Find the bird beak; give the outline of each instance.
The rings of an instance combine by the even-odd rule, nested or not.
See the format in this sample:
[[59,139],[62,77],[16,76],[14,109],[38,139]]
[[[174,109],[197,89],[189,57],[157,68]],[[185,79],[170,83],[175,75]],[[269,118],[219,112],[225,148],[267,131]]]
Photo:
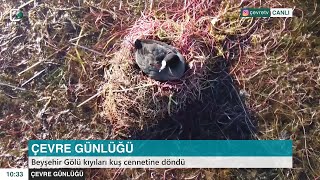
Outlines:
[[160,73],[164,68],[165,70],[166,65],[166,61],[162,61],[162,65],[160,69],[159,70]]

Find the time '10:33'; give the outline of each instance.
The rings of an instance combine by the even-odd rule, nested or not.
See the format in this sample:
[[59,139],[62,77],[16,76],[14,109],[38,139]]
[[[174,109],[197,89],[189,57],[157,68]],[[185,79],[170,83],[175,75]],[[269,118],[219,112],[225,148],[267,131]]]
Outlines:
[[23,177],[24,176],[23,172],[14,172],[10,171],[12,172],[7,172],[7,177]]

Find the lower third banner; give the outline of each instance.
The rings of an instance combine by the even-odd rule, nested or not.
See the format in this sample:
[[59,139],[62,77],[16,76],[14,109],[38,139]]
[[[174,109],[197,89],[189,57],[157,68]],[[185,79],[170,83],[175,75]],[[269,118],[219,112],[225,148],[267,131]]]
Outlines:
[[28,146],[28,151],[29,157],[28,162],[29,168],[103,168],[292,168],[292,140],[228,140],[224,141],[216,140],[192,140],[188,141],[182,140],[143,140],[123,141],[101,140],[30,140]]

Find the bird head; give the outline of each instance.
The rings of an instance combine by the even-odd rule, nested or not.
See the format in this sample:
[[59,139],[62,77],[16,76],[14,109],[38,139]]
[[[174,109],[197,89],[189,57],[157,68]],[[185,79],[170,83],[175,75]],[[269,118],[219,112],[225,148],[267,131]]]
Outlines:
[[137,39],[134,43],[135,50],[136,49],[141,49],[142,48],[142,44],[141,40]]

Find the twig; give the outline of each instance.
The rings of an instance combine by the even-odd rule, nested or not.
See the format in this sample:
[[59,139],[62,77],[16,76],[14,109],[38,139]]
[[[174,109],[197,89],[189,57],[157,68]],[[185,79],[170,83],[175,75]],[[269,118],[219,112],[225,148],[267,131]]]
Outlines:
[[18,87],[12,85],[0,82],[1,87],[2,86],[5,86],[13,88],[14,91],[15,89],[24,91],[27,89]]
[[[118,92],[123,92],[130,91],[146,87],[153,86],[156,84],[146,84],[146,85],[135,87],[127,89],[118,90],[114,90],[110,91],[113,93]],[[106,89],[101,89],[103,90],[100,90],[95,94],[83,102],[76,107],[80,107],[93,99],[101,95],[105,90]]]
[[172,169],[168,169],[164,171],[163,176],[163,180],[166,180],[166,173],[170,171],[176,169],[174,168],[170,168]]
[[153,86],[156,84],[147,84],[145,85],[139,86],[131,88],[119,90],[115,90],[111,91],[114,93],[115,92],[125,92],[134,90],[146,87]]
[[22,87],[30,82],[38,76],[43,73],[46,69],[47,68],[44,69],[41,71],[37,73],[32,77],[22,84],[21,87]]
[[89,51],[99,55],[102,56],[107,57],[107,56],[97,51],[83,46],[73,43],[70,43],[73,45],[81,48]]
[[104,89],[103,89],[101,90],[100,90],[94,95],[83,102],[77,106],[78,108],[90,101],[95,98],[101,95],[104,91]]
[[33,2],[35,7],[36,4],[37,6],[37,4],[36,0],[29,0],[29,1],[25,3],[18,7],[18,9],[20,9],[24,7]]
[[[24,70],[19,73],[18,72],[18,76],[19,76],[31,69],[45,61],[44,59],[42,60],[41,60],[37,62],[31,66]],[[64,49],[68,47],[69,46],[65,46],[59,49],[55,52],[47,57],[46,59],[49,59],[57,53],[58,53]]]
[[75,41],[83,37],[85,37],[89,34],[86,34],[79,36],[69,40],[69,42]]
[[40,119],[44,116],[43,115],[45,112],[52,99],[53,98],[49,97],[45,99],[49,99],[48,100],[44,106],[38,113],[36,116],[37,117]]
[[122,168],[118,168],[112,179],[113,180],[114,180],[126,169]]
[[45,61],[46,60],[42,60],[40,61],[39,61],[32,65],[26,69],[24,70],[19,73],[18,72],[18,76],[19,76],[33,68],[38,65]]

